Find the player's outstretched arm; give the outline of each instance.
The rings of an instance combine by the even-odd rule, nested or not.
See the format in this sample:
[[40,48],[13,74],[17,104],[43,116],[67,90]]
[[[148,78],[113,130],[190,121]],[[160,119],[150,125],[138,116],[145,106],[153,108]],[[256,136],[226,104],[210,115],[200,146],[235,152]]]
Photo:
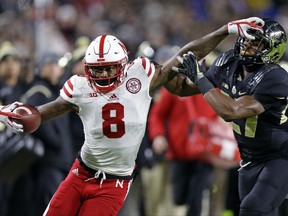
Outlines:
[[173,68],[174,71],[185,75],[195,84],[199,87],[198,88],[212,108],[226,121],[230,121],[252,117],[265,111],[263,106],[256,99],[251,96],[243,96],[235,100],[227,96],[216,90],[212,84],[204,75],[206,67],[200,66],[196,58],[192,52],[188,52],[186,55],[185,53],[181,62],[182,66],[178,68]]
[[208,54],[224,39],[230,34],[246,38],[250,40],[254,40],[256,38],[250,34],[251,30],[263,32],[264,21],[260,18],[256,17],[250,17],[250,18],[233,21],[229,22],[229,23],[224,25],[215,31],[202,37],[199,39],[192,41],[186,45],[178,52],[177,56],[183,56],[183,54],[192,51],[198,61],[203,58]]
[[[41,116],[41,123],[50,120],[66,113],[72,110],[74,110],[78,111],[78,107],[66,101],[60,96],[57,99],[51,102],[44,104],[35,108],[39,109],[38,110]],[[19,102],[15,102],[13,103],[5,106],[0,109],[0,121],[2,122],[10,129],[15,133],[21,133],[26,132],[22,123],[21,125],[21,121],[15,121],[18,119],[23,119],[21,115],[17,114],[14,110],[19,107],[23,105],[24,104]]]
[[183,57],[182,56],[190,51],[194,53],[196,59],[200,60],[208,54],[224,39],[230,34],[234,34],[240,36],[250,39],[254,39],[252,35],[248,34],[251,30],[263,32],[264,21],[257,17],[251,17],[249,18],[230,22],[224,25],[215,31],[202,37],[199,39],[190,42],[180,49],[178,53],[166,62],[163,66],[158,68],[150,86],[150,92],[154,90],[157,86],[163,85],[172,93],[180,95],[191,95],[199,93],[196,86],[192,83],[188,81],[172,70],[173,67],[181,67],[181,63],[177,60],[177,56]]
[[41,121],[42,123],[57,117],[58,116],[62,115],[70,111],[74,110],[78,111],[78,107],[70,103],[65,100],[60,96],[55,100],[53,101],[42,105],[37,107],[40,113],[42,121]]

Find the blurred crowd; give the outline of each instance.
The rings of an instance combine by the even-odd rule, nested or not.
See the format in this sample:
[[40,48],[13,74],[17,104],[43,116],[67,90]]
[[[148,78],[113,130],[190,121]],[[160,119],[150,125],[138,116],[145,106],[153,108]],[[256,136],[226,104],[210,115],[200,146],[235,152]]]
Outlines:
[[[7,40],[11,41],[20,53],[22,58],[31,58],[37,60],[45,52],[53,51],[60,55],[64,55],[67,52],[72,52],[75,48],[75,40],[80,36],[87,36],[93,38],[100,34],[105,33],[115,34],[126,44],[131,55],[134,55],[140,43],[145,40],[150,42],[155,49],[167,44],[178,45],[182,46],[188,41],[198,38],[206,33],[210,32],[228,21],[245,17],[254,16],[276,18],[287,30],[287,12],[288,8],[286,0],[267,0],[263,1],[247,0],[234,1],[230,0],[219,1],[216,5],[212,0],[181,0],[177,1],[169,0],[85,0],[78,1],[74,0],[69,1],[61,0],[2,0],[0,4],[0,42]],[[219,48],[227,46],[225,44],[221,44]]]
[[[272,18],[279,21],[288,33],[288,4],[286,0],[265,0],[261,1],[253,0],[224,0],[215,2],[210,0],[68,0],[0,0],[0,100],[2,104],[17,100],[35,105],[39,105],[55,98],[66,79],[75,74],[83,75],[82,60],[85,50],[92,39],[101,34],[110,34],[115,35],[123,41],[130,53],[131,59],[140,55],[146,56],[160,63],[166,60],[177,52],[177,47],[214,30],[229,21],[254,16]],[[71,164],[83,142],[83,133],[81,124],[78,117],[75,113],[71,113],[65,118],[44,126],[32,136],[43,143],[45,153],[40,160],[29,165],[29,171],[22,173],[14,181],[7,182],[0,179],[0,215],[24,215],[28,205],[27,216],[34,212],[41,212],[55,190],[68,171],[69,164]],[[167,147],[153,147],[153,140],[156,136],[149,135],[149,127],[137,159],[140,166],[139,176],[135,181],[121,214],[125,216],[180,215],[197,215],[189,212],[186,207],[190,203],[185,201],[173,202],[172,184],[169,179],[172,165],[168,162],[174,159],[166,155]],[[235,164],[217,167],[214,163],[201,160],[201,164],[193,164],[194,168],[207,173],[199,179],[193,179],[195,188],[201,184],[201,191],[198,191],[201,216],[236,216],[238,203],[237,196],[237,168]],[[236,38],[231,37],[217,47],[214,54],[232,48]],[[24,199],[31,200],[31,193],[36,196],[32,202],[39,202],[39,209],[35,210],[25,202],[18,206]],[[280,63],[287,69],[288,51]],[[208,65],[215,58],[212,54],[207,60]],[[161,96],[161,90],[156,98],[155,103]],[[156,188],[148,189],[153,183]],[[62,145],[66,148],[58,147]]]

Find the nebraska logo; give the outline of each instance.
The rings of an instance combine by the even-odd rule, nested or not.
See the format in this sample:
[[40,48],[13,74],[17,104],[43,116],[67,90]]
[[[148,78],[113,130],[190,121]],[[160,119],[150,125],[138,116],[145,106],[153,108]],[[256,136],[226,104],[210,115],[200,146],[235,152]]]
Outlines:
[[133,94],[135,94],[139,92],[141,88],[141,83],[139,79],[135,78],[132,78],[128,80],[126,84],[126,87],[129,92]]

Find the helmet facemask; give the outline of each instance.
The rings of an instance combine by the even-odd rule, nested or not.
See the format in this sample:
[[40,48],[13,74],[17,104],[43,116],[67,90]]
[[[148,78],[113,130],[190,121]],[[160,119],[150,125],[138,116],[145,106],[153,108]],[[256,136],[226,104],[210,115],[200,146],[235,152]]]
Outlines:
[[[107,93],[115,89],[122,82],[124,74],[124,66],[126,65],[116,64],[118,65],[104,66],[85,66],[86,77],[88,80],[90,87],[95,91],[103,93]],[[108,75],[104,77],[100,74],[105,73]]]
[[110,35],[103,35],[96,38],[89,46],[86,52],[85,57],[83,61],[85,66],[86,77],[88,81],[90,86],[94,91],[102,93],[107,93],[113,90],[123,81],[125,65],[128,63],[128,58],[127,51],[125,47],[122,42],[115,37]]
[[[259,42],[257,49],[258,50],[254,49],[253,55],[249,55],[249,52],[245,53],[245,49],[250,50],[245,43],[245,39],[241,37],[237,38],[235,46],[235,50],[236,56],[238,56],[244,65],[255,64],[274,63],[278,62],[284,53],[286,49],[287,43],[286,34],[283,28],[280,24],[275,21],[271,20],[266,20],[263,28],[264,32],[262,35],[259,31],[251,30],[250,34],[256,37],[255,41]],[[251,52],[251,46],[250,49]]]
[[269,48],[269,44],[264,38],[260,39],[256,38],[255,40],[251,41],[241,37],[238,37],[236,44],[238,50],[238,54],[240,59],[244,64],[244,65],[255,64],[262,64],[264,63],[262,59],[263,53],[266,53],[268,48]]

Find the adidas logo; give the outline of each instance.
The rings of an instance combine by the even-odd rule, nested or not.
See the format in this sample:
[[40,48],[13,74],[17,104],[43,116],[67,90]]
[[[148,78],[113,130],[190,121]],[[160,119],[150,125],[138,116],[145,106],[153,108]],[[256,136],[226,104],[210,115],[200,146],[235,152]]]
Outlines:
[[78,176],[79,176],[78,169],[78,168],[74,169],[73,168],[72,173],[73,173]]
[[114,100],[119,100],[119,98],[114,94],[113,94],[109,97],[109,101]]

